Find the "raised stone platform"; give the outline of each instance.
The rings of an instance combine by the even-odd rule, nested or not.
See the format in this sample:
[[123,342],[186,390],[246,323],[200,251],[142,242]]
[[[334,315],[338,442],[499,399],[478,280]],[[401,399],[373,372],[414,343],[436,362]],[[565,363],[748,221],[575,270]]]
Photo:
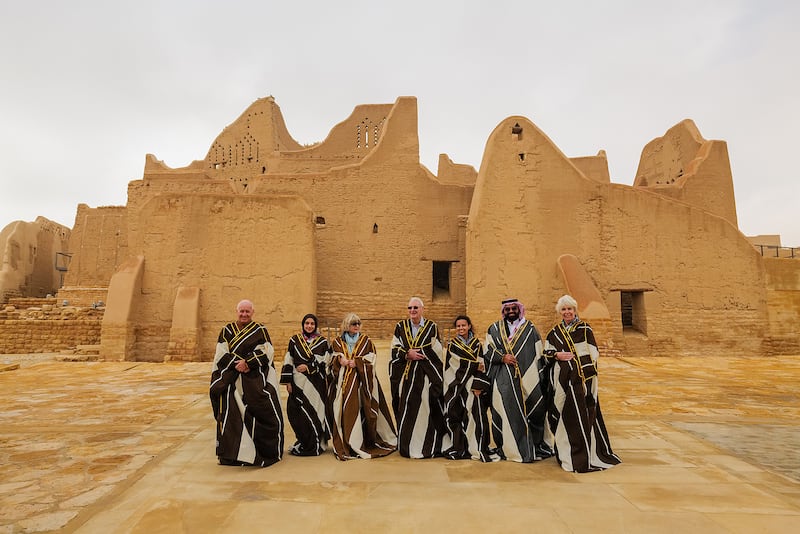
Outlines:
[[[603,473],[579,474],[564,473],[553,459],[530,465],[442,460],[407,460],[395,454],[383,459],[337,462],[330,451],[317,459],[286,456],[282,462],[265,469],[217,466],[214,454],[214,427],[207,391],[210,363],[56,362],[53,358],[0,355],[0,364],[21,366],[0,374],[5,408],[0,413],[0,533],[45,531],[78,532],[200,532],[252,530],[268,523],[271,532],[351,532],[528,531],[533,524],[541,532],[658,532],[705,533],[792,532],[800,523],[800,452],[800,355],[781,358],[603,358],[600,365],[601,401],[612,443],[624,463]],[[378,343],[381,372],[388,360],[388,342]],[[287,443],[294,441],[287,424]]]

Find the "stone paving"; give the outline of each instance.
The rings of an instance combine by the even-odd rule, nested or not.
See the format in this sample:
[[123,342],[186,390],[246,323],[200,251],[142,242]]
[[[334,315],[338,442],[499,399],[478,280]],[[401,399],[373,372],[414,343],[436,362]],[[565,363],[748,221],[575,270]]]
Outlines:
[[[601,358],[601,403],[613,445],[624,463],[608,471],[580,475],[562,472],[554,460],[529,465],[442,460],[407,460],[395,454],[383,459],[337,462],[330,451],[319,458],[287,457],[268,469],[219,467],[213,453],[214,429],[207,392],[210,363],[64,362],[51,356],[0,355],[0,380],[4,408],[0,414],[0,534],[22,532],[231,532],[244,529],[254,532],[401,532],[531,530],[546,532],[656,532],[707,533],[792,532],[800,528],[800,357],[762,358],[749,357]],[[379,344],[379,359],[388,362],[387,341]],[[287,444],[293,439],[287,424]]]

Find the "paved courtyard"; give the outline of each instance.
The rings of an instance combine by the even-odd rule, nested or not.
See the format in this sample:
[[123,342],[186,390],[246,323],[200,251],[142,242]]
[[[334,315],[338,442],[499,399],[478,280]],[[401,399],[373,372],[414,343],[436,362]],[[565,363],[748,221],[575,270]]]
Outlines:
[[[485,465],[475,461],[407,460],[395,454],[383,459],[338,462],[330,451],[318,458],[286,457],[268,469],[217,466],[214,454],[214,426],[207,394],[210,363],[66,362],[53,355],[0,355],[0,388],[4,405],[0,417],[0,533],[52,531],[69,532],[397,532],[648,532],[713,533],[790,532],[800,529],[800,356],[776,358],[601,358],[600,399],[613,446],[624,463],[608,471],[586,474],[564,473],[553,459],[528,465],[505,462]],[[379,343],[380,369],[388,362],[388,342]],[[287,424],[287,444],[294,440]]]

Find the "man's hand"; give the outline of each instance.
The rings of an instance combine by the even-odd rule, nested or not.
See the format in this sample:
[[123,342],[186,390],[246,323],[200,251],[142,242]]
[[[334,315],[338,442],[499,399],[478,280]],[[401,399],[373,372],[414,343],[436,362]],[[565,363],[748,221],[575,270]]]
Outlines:
[[483,360],[479,360],[478,365],[478,371],[481,372],[485,372],[485,364]]
[[567,361],[573,358],[573,354],[570,352],[557,352],[555,356],[557,360],[562,361]]
[[517,364],[517,360],[515,356],[512,354],[507,353],[503,355],[502,361],[504,364],[515,365]]
[[296,367],[296,370],[301,373],[306,374],[308,371],[308,366],[305,364],[301,364]]
[[287,392],[287,393],[291,394],[292,392],[292,384],[290,383],[286,383],[288,384],[285,384]]
[[421,360],[425,358],[424,354],[418,349],[411,349],[407,352],[406,357],[406,359],[416,361]]
[[250,370],[248,365],[246,361],[242,359],[239,359],[235,365],[235,369],[241,373],[246,373]]

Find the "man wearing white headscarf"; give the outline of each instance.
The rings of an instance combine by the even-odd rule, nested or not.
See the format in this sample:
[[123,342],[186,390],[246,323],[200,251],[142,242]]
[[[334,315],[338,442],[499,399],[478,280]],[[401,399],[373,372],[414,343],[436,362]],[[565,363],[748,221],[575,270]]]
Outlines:
[[534,325],[524,317],[524,305],[516,299],[502,300],[501,311],[503,318],[490,326],[487,333],[485,355],[487,374],[492,383],[491,404],[493,437],[499,453],[503,459],[526,463],[544,459],[552,456],[552,435],[546,425],[547,404],[544,375],[545,361],[542,357],[542,340]]

